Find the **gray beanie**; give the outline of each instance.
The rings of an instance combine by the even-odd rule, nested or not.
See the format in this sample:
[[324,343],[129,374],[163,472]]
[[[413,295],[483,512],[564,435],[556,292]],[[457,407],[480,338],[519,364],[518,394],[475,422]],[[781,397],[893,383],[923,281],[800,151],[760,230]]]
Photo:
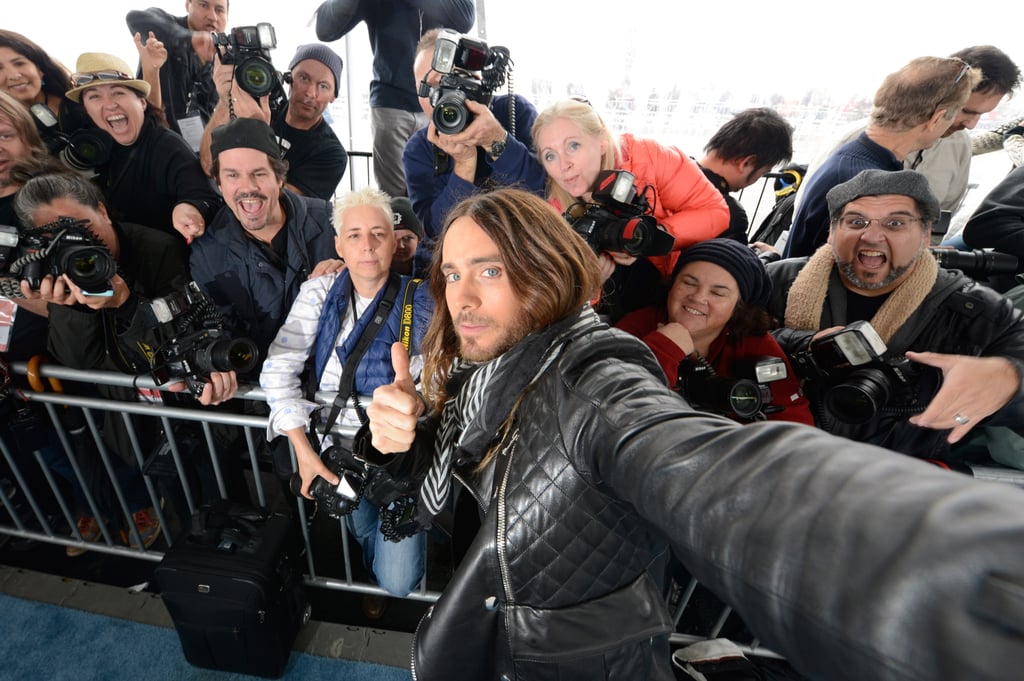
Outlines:
[[833,220],[838,217],[843,209],[849,202],[862,197],[886,195],[902,195],[915,199],[924,209],[925,214],[922,219],[935,221],[940,213],[940,204],[931,190],[926,177],[922,174],[912,170],[888,171],[877,169],[868,169],[862,171],[853,178],[835,186],[827,192],[826,197],[830,216]]
[[334,52],[330,47],[321,43],[312,43],[299,46],[288,67],[291,71],[298,63],[310,59],[318,61],[328,67],[334,75],[334,96],[338,96],[343,63],[341,57]]

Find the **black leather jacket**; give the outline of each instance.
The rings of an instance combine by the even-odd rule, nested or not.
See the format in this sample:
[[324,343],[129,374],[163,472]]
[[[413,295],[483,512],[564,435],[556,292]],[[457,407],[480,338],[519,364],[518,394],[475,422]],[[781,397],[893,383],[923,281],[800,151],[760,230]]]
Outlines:
[[[889,342],[887,357],[901,356],[909,350],[976,356],[999,356],[1007,358],[1015,367],[1019,376],[1024,376],[1024,313],[1003,296],[956,271],[941,269],[931,291]],[[948,431],[916,427],[907,421],[908,415],[879,415],[863,424],[845,424],[834,421],[824,414],[822,390],[811,383],[805,383],[805,393],[812,404],[817,424],[838,435],[882,446],[917,457],[943,459],[949,457]],[[774,286],[768,310],[779,320],[784,320],[789,289],[808,258],[794,258],[773,263],[767,267]],[[833,267],[819,329],[844,326],[856,320],[848,317],[846,290]],[[1024,386],[1012,401],[987,420],[985,424],[1017,428],[1024,427]],[[815,331],[782,328],[772,332],[789,356],[806,349]],[[922,408],[930,402],[940,378],[924,370],[916,379],[922,387],[919,399]]]
[[[979,481],[871,446],[839,440],[815,428],[776,421],[743,426],[692,409],[662,385],[658,364],[639,340],[595,323],[567,345],[554,365],[529,388],[491,464],[478,473],[473,462],[460,461],[457,474],[487,512],[484,524],[441,598],[424,618],[414,639],[413,672],[416,679],[672,679],[665,641],[670,625],[659,592],[660,559],[670,546],[693,575],[736,609],[761,641],[786,656],[797,669],[816,679],[1006,679],[1016,673],[1024,656],[1024,491]],[[433,456],[432,422],[425,418],[410,457]]]

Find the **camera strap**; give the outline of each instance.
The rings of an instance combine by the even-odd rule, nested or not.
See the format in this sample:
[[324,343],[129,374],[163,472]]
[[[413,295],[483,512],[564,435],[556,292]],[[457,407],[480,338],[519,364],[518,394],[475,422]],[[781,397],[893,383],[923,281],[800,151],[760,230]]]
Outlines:
[[[340,380],[338,392],[333,402],[324,426],[325,436],[329,433],[353,391],[355,372],[369,345],[378,334],[389,316],[396,301],[401,283],[401,276],[391,273],[384,293],[370,321],[361,334],[359,340],[345,361]],[[401,325],[399,337],[407,349],[410,347],[412,322],[413,292],[423,280],[414,278],[406,287],[400,319]],[[314,420],[310,420],[310,431],[318,449],[321,441],[316,431]],[[312,372],[310,381],[311,387],[310,393],[315,394],[315,372]]]

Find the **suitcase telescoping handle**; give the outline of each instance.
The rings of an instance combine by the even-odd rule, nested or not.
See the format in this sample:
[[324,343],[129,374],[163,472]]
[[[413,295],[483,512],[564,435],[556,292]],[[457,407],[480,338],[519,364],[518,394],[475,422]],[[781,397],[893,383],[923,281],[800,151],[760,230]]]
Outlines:
[[[192,537],[205,543],[211,543],[220,546],[226,538],[230,544],[242,543],[255,534],[271,515],[268,510],[221,499],[212,504],[204,505],[195,511],[192,518]],[[226,550],[230,550],[232,546],[226,546]]]

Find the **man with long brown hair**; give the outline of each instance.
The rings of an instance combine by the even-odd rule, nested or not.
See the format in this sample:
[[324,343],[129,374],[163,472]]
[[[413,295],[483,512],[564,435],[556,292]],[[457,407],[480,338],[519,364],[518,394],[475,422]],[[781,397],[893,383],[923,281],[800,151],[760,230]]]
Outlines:
[[426,401],[416,393],[400,343],[391,350],[397,380],[376,390],[368,412],[370,425],[361,442],[363,455],[396,454],[388,468],[424,469],[415,520],[404,531],[443,525],[453,476],[466,486],[486,517],[445,592],[421,622],[414,639],[413,668],[418,679],[671,679],[668,638],[673,626],[662,597],[663,568],[670,548],[695,577],[740,612],[753,633],[812,679],[995,679],[1012,677],[1024,656],[1021,604],[1024,493],[1007,485],[987,484],[801,425],[767,421],[745,426],[694,410],[664,385],[659,366],[641,341],[603,325],[587,303],[598,286],[597,262],[589,247],[544,200],[519,190],[505,189],[468,198],[450,213],[433,262],[431,284],[436,313],[424,345]]

